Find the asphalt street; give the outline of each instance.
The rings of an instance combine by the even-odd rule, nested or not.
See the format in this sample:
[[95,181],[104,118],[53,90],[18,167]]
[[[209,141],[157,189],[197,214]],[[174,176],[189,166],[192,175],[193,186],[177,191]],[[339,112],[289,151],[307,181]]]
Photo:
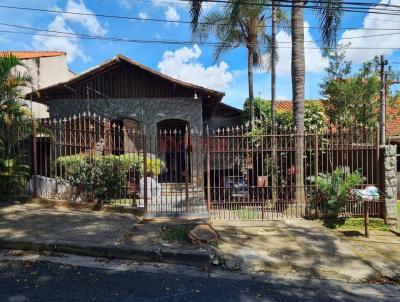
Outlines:
[[156,270],[149,272],[110,270],[77,266],[67,264],[42,261],[12,261],[2,259],[0,263],[0,301],[14,302],[29,301],[182,301],[400,301],[400,287],[380,285],[342,283],[337,281],[321,280],[284,280],[274,279],[269,280],[233,279],[222,277],[209,277],[181,274],[176,274],[172,268],[170,273]]

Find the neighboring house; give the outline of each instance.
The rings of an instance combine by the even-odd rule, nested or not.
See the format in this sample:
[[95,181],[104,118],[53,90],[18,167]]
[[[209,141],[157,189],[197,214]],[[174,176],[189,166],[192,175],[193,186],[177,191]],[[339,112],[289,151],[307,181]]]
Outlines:
[[[20,72],[28,71],[31,77],[31,82],[29,86],[21,88],[21,96],[31,92],[57,83],[66,81],[74,77],[76,75],[68,69],[67,60],[67,56],[65,52],[55,51],[0,51],[0,56],[3,56],[11,54],[15,56],[22,61],[25,67],[19,67],[16,69]],[[43,118],[48,117],[47,107],[43,104],[34,102],[32,105],[32,110],[35,117]],[[21,100],[22,103],[30,108],[30,100]]]
[[145,129],[148,134],[153,135],[157,134],[159,130],[169,130],[190,128],[200,132],[207,125],[211,128],[228,127],[240,125],[242,121],[242,111],[221,102],[225,93],[220,92],[178,80],[131,60],[121,55],[117,56],[76,76],[75,78],[33,92],[33,100],[45,104],[48,108],[51,118],[59,118],[70,117],[90,111],[108,119],[128,129],[136,128]]

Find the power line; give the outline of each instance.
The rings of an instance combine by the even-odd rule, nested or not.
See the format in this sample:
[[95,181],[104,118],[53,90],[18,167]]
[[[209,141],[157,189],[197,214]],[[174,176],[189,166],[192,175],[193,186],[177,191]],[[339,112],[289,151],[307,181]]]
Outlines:
[[[165,19],[157,18],[145,18],[116,15],[103,14],[68,11],[49,9],[44,9],[25,7],[10,6],[0,5],[0,8],[33,11],[50,13],[65,14],[78,15],[87,16],[91,16],[103,18],[107,18],[127,20],[144,21],[157,22],[174,23],[187,24],[191,24],[191,21],[185,20],[181,20],[173,21]],[[388,31],[399,30],[399,28],[363,28],[363,30],[370,31]],[[341,27],[339,29],[344,30],[361,29],[356,27]],[[307,26],[307,28],[319,29],[321,27],[315,26]],[[261,25],[261,27],[269,28],[272,25]],[[285,28],[289,29],[291,26],[280,26],[280,28]],[[204,24],[206,25],[211,23],[203,22],[199,22],[199,24]],[[224,26],[224,25],[228,26],[228,24],[219,24]],[[219,1],[217,0],[207,0],[210,1]],[[178,1],[183,1],[187,2],[188,1],[182,0]],[[224,3],[225,1],[220,0]],[[398,15],[400,16],[400,11]]]
[[[85,37],[93,39],[126,39],[128,38],[118,37],[96,36],[79,33],[75,33],[62,31],[58,31],[46,29],[41,28],[31,27],[20,25],[5,23],[0,22],[0,25],[5,26],[17,28],[24,29],[32,30],[42,32],[47,32],[60,34],[67,35],[78,38]],[[340,39],[348,40],[360,38],[364,38],[382,36],[387,36],[396,35],[400,34],[400,31],[395,32],[382,34],[365,35],[348,37],[346,37]],[[303,42],[306,43],[320,42],[319,40],[315,40],[307,41],[307,40]],[[286,41],[282,41],[277,43],[288,44],[292,42]],[[215,44],[221,44],[218,42],[213,42]]]
[[[60,38],[85,39],[90,40],[95,40],[117,42],[131,43],[146,44],[155,44],[178,45],[192,45],[197,44],[205,46],[214,46],[220,44],[217,42],[203,42],[189,41],[167,40],[161,40],[139,39],[132,39],[116,37],[98,36],[94,36],[84,35],[80,36],[76,34],[69,33],[64,35],[59,34],[59,35],[39,33],[26,32],[16,31],[0,30],[0,32],[12,34],[33,35],[49,37]],[[395,50],[400,49],[397,47],[351,47],[351,49],[360,49],[358,50],[367,49],[380,50],[384,49],[391,50]],[[315,49],[320,50],[320,47],[309,47],[305,46],[304,49]],[[226,47],[236,48],[236,45],[231,45],[227,44]],[[326,49],[334,50],[338,48],[337,47],[330,47]],[[278,48],[292,48],[289,46],[281,46]]]

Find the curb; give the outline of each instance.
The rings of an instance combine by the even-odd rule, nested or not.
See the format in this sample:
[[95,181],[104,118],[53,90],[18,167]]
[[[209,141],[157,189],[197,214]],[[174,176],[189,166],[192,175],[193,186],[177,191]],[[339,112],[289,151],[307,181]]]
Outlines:
[[175,264],[182,264],[196,266],[210,266],[210,256],[206,252],[195,250],[185,251],[181,251],[165,248],[147,249],[139,247],[96,246],[92,246],[78,245],[71,243],[53,241],[41,242],[41,243],[25,241],[16,241],[4,239],[0,239],[0,249],[20,250],[41,252],[46,251],[95,257],[99,257],[149,262],[155,262]]

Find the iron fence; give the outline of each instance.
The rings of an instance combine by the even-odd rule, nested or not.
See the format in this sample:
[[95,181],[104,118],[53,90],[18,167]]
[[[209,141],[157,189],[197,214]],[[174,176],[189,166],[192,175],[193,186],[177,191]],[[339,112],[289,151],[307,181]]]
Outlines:
[[[2,129],[3,145],[13,145],[0,148],[2,160],[19,153],[30,168],[29,175],[25,175],[27,192],[45,197],[76,201],[85,201],[124,206],[142,207],[151,215],[182,215],[186,214],[207,215],[217,219],[276,219],[288,217],[320,216],[329,204],[326,196],[319,195],[316,180],[332,175],[339,167],[345,176],[357,171],[363,177],[358,186],[379,185],[379,144],[377,130],[368,128],[338,129],[333,127],[322,130],[318,129],[310,133],[289,128],[268,128],[260,134],[243,127],[200,131],[181,126],[155,129],[140,129],[104,119],[94,114],[85,114],[61,120],[43,120],[38,123],[32,123],[32,128],[12,141],[8,138],[18,132],[8,129]],[[363,205],[355,199],[346,200],[344,212],[349,215],[363,215]],[[7,169],[1,167],[2,191],[10,191],[10,178],[6,175]],[[381,216],[381,202],[372,202],[370,206],[370,215]],[[303,146],[301,165],[296,168],[299,140]],[[296,175],[300,174],[304,182],[296,184]]]

